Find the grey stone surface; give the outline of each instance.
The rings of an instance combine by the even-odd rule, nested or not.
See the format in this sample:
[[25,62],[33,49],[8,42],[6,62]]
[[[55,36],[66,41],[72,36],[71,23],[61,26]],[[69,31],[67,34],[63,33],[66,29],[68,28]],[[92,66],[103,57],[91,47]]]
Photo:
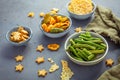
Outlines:
[[[64,44],[67,37],[74,33],[74,28],[81,26],[84,28],[91,19],[92,18],[90,18],[86,20],[79,20],[72,19],[73,24],[72,25],[71,31],[66,35],[60,38],[54,39],[46,37],[39,28],[39,26],[41,19],[39,16],[39,13],[42,12],[47,12],[51,10],[53,8],[58,8],[60,9],[59,13],[66,15],[68,15],[67,11],[66,10],[66,5],[69,0],[0,0],[0,80],[60,80],[61,67],[61,62],[59,62],[63,59],[68,61],[69,62],[69,66],[72,70],[74,73],[74,75],[71,80],[97,80],[97,78],[106,70],[110,68],[108,67],[106,67],[105,64],[105,59],[110,58],[111,58],[116,61],[115,62],[114,65],[118,64],[117,63],[117,60],[120,54],[120,46],[118,45],[116,45],[107,38],[106,38],[108,42],[109,46],[109,50],[108,54],[104,60],[98,64],[93,66],[81,66],[76,64],[69,60],[64,50]],[[6,32],[17,25],[20,25],[29,27],[32,29],[33,33],[32,39],[30,41],[28,45],[19,47],[12,46],[6,39],[5,36]],[[120,16],[120,10],[119,3],[120,5],[120,0],[93,0],[95,1],[97,5],[101,5],[111,9],[119,18]],[[60,69],[56,71],[53,73],[47,73],[49,74],[45,77],[38,77],[37,74],[37,70],[45,68],[44,69],[48,70],[50,66],[50,63],[46,59],[50,57],[54,59],[53,60],[60,66]],[[24,69],[22,73],[15,72],[15,65],[18,64],[14,59],[15,56],[19,54],[24,55],[24,60],[20,63],[24,65]],[[47,49],[47,45],[50,43],[59,43],[61,47],[60,48],[58,51],[50,51]],[[39,65],[38,66],[35,62],[35,59],[39,56],[44,56],[45,58],[45,62]],[[36,47],[40,44],[43,44],[45,48],[45,50],[41,53],[36,51]],[[31,11],[35,12],[35,17],[33,18],[32,19],[27,17],[27,14]]]

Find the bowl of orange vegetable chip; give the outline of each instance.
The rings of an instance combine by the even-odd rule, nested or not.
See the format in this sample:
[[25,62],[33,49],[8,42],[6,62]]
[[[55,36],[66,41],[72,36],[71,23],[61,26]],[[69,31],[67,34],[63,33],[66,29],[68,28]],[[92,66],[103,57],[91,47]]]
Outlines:
[[50,14],[49,13],[45,14],[45,15],[41,21],[40,28],[45,35],[51,38],[57,38],[61,37],[65,35],[69,32],[72,22],[70,18],[67,16],[60,14]]
[[96,4],[91,0],[70,0],[72,1],[68,2],[66,8],[67,6],[67,11],[71,17],[72,17],[79,20],[88,19],[88,18],[93,16],[96,8]]

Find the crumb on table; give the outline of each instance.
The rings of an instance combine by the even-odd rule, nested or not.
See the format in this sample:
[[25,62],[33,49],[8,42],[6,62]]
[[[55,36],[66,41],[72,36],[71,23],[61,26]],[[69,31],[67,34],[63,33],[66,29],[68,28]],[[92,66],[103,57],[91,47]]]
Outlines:
[[81,27],[77,27],[76,29],[75,27],[75,32],[81,32],[82,28]]
[[42,11],[39,15],[40,17],[44,17],[45,15],[44,11],[43,13]]
[[34,15],[34,12],[29,12],[28,15],[28,17],[34,17],[35,13]]

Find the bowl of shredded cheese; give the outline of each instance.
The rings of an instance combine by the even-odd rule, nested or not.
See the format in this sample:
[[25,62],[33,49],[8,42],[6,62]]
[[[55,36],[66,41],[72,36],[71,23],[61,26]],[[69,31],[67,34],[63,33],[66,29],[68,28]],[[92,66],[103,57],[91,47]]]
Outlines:
[[96,4],[91,0],[72,0],[68,3],[67,4],[67,10],[70,16],[76,19],[83,20],[81,19],[86,19],[90,17],[94,14],[96,8]]

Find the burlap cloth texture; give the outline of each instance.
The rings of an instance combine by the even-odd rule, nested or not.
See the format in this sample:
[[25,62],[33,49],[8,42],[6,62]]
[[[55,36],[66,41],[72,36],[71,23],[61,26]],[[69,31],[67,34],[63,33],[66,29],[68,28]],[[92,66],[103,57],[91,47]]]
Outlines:
[[120,18],[118,18],[115,14],[114,15],[110,9],[100,6],[97,6],[94,16],[94,17],[93,21],[89,23],[85,29],[85,30],[89,31],[93,31],[102,35],[105,36],[109,37],[109,38],[117,44],[120,44]]
[[120,80],[120,64],[117,65],[105,71],[97,80]]

